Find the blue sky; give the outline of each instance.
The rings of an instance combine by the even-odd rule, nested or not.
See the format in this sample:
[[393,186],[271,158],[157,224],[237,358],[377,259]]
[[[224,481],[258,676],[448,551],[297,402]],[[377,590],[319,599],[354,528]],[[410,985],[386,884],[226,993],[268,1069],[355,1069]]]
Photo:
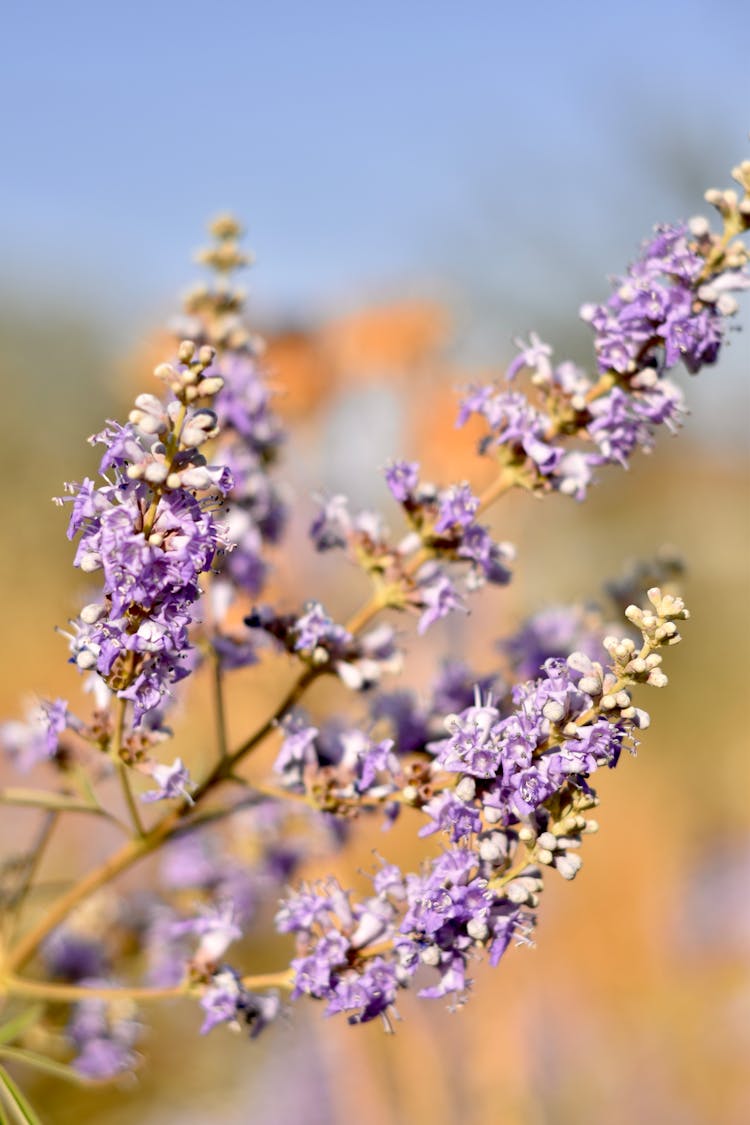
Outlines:
[[262,308],[303,313],[439,280],[453,292],[473,285],[523,306],[537,294],[544,304],[575,269],[592,278],[620,269],[655,219],[685,216],[699,208],[702,187],[725,184],[731,165],[748,154],[750,72],[745,56],[750,17],[744,3],[509,3],[202,3],[45,3],[6,10],[3,73],[4,138],[2,230],[5,286],[86,296],[132,323],[154,322],[193,273],[187,259],[209,215],[229,206],[245,218],[260,263],[251,283]]

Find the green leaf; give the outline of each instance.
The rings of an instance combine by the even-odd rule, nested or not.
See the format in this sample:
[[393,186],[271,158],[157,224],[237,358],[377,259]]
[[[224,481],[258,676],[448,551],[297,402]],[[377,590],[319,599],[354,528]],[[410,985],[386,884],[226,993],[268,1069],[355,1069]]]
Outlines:
[[72,1067],[29,1050],[18,1048],[6,1048],[0,1047],[0,1057],[19,1062],[53,1076],[78,1085],[91,1085],[90,1081],[80,1074]]
[[43,1005],[32,1005],[21,1012],[13,1018],[0,1026],[0,1046],[11,1043],[20,1038],[26,1030],[35,1024],[41,1016],[43,1011]]
[[22,1092],[8,1072],[0,1066],[0,1086],[16,1121],[23,1125],[44,1125],[41,1121]]

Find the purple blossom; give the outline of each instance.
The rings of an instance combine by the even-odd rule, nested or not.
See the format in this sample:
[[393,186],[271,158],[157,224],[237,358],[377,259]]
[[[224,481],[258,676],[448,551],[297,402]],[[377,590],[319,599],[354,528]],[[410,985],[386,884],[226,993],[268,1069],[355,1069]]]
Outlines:
[[438,503],[438,517],[434,527],[434,533],[440,534],[451,529],[465,529],[472,523],[480,502],[467,484],[452,486],[439,494]]
[[385,477],[387,485],[393,496],[399,503],[405,503],[410,500],[418,485],[419,463],[400,460],[388,464],[385,469]]
[[[125,999],[121,1005],[114,1005],[92,996],[76,1005],[66,1032],[78,1052],[72,1066],[84,1077],[96,1080],[103,1080],[132,1069],[138,1060],[134,1048],[141,1031],[141,1025],[130,1011],[131,1006]],[[80,982],[92,988],[106,986],[108,982],[96,978]]]
[[306,607],[305,613],[297,619],[295,627],[296,637],[294,647],[296,651],[312,651],[320,646],[335,650],[349,644],[351,637],[343,627],[334,623],[332,619],[327,615],[319,602],[310,602]]
[[67,708],[67,702],[60,698],[51,703],[44,701],[27,709],[26,721],[10,720],[0,723],[0,746],[13,759],[16,766],[21,772],[25,772],[40,763],[52,759],[57,752],[60,736],[72,720]]
[[200,1003],[206,1015],[199,1033],[205,1034],[221,1023],[244,1024],[249,1027],[251,1038],[255,1038],[271,1023],[276,1019],[282,1007],[277,993],[256,994],[248,990],[234,970],[225,965],[213,975],[210,985],[205,990]]
[[422,611],[416,631],[421,635],[437,621],[457,610],[467,612],[451,581],[445,573],[437,567],[422,567],[419,577],[418,595],[419,605]]
[[[629,269],[625,277],[616,280],[614,292],[605,305],[585,306],[581,311],[582,318],[590,323],[595,333],[595,345],[600,371],[613,370],[621,374],[633,373],[649,359],[655,358],[660,370],[674,366],[681,358],[691,374],[716,360],[724,334],[724,316],[719,306],[719,291],[699,285],[706,260],[691,246],[687,226],[658,226],[656,236],[642,248],[640,257]],[[744,287],[746,280],[741,275],[728,280],[731,287]]]
[[422,827],[419,832],[420,837],[428,836],[438,831],[448,834],[452,842],[456,843],[481,830],[481,820],[477,809],[459,799],[452,790],[446,790],[439,793],[424,805],[424,811],[431,819],[431,823]]
[[278,755],[274,763],[274,770],[283,776],[285,784],[298,787],[303,784],[303,775],[306,767],[314,765],[317,760],[315,741],[319,733],[318,728],[308,725],[300,715],[288,717],[284,723],[285,735]]
[[317,551],[322,552],[337,548],[346,547],[352,528],[352,522],[348,507],[348,500],[343,494],[336,494],[328,499],[320,501],[320,510],[310,527],[309,534]]
[[520,369],[525,367],[535,372],[544,383],[549,382],[552,374],[550,359],[552,352],[552,348],[541,340],[533,331],[530,335],[530,344],[526,346],[520,338],[513,341],[520,350],[517,356],[508,367],[506,373],[506,378],[511,382]]
[[192,802],[190,791],[192,784],[188,771],[181,759],[177,758],[171,765],[158,763],[151,766],[149,771],[152,777],[157,783],[159,789],[146,792],[141,795],[141,800],[148,803],[166,799],[178,799],[182,798]]
[[194,964],[201,966],[209,966],[218,963],[230,944],[242,937],[242,932],[235,920],[235,907],[233,902],[225,902],[220,905],[205,911],[197,917],[176,922],[172,925],[172,935],[179,937],[186,934],[196,935],[201,939],[193,959]]

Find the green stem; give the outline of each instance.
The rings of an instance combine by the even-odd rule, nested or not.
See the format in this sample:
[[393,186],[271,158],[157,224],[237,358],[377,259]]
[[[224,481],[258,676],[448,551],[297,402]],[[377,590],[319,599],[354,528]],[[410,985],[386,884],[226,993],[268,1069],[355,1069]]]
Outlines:
[[134,830],[139,837],[143,837],[145,833],[144,825],[141,819],[139,811],[133,795],[128,774],[128,767],[121,761],[118,766],[118,771],[123,793]]

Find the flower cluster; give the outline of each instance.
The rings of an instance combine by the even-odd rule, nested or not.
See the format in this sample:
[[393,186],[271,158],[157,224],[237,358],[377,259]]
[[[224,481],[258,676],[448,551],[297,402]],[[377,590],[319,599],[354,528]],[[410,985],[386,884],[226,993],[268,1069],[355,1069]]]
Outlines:
[[80,669],[96,671],[113,694],[133,703],[136,724],[161,704],[173,684],[190,673],[188,633],[200,593],[199,576],[210,569],[217,553],[229,546],[225,529],[216,521],[213,510],[232,483],[226,467],[208,465],[199,447],[218,431],[217,415],[210,405],[223,384],[221,377],[209,371],[215,354],[187,342],[181,347],[180,366],[163,365],[156,371],[169,385],[171,396],[166,403],[152,395],[140,395],[125,427],[113,422],[92,440],[107,447],[99,468],[105,483],[98,488],[90,478],[67,488],[72,501],[68,537],[80,536],[74,563],[88,574],[102,573],[101,599],[86,606],[74,624],[70,640],[72,657]]
[[351,559],[373,577],[385,605],[398,609],[410,609],[419,613],[418,632],[422,634],[438,621],[453,612],[466,610],[461,593],[448,570],[462,564],[466,592],[476,591],[488,582],[503,586],[511,580],[510,565],[516,555],[511,544],[494,542],[487,527],[476,520],[482,508],[482,502],[465,482],[441,489],[419,481],[419,466],[416,462],[394,461],[385,468],[386,483],[392,495],[400,505],[409,525],[409,531],[396,545],[392,544],[384,522],[377,513],[366,511],[350,514],[347,498],[340,494],[321,501],[320,509],[310,528],[310,535],[317,551],[345,548]]
[[[665,685],[660,648],[680,641],[677,623],[688,616],[682,600],[652,588],[646,612],[631,605],[626,614],[642,634],[640,649],[630,637],[603,639],[611,662],[608,669],[582,652],[545,662],[540,676],[515,686],[504,708],[477,690],[474,703],[443,719],[447,737],[426,744],[427,753],[407,780],[389,742],[374,745],[364,739],[354,746],[347,769],[364,780],[385,772],[388,780],[376,790],[359,782],[363,798],[397,801],[420,810],[428,819],[418,835],[442,834],[446,840],[443,852],[413,875],[387,864],[373,878],[376,895],[358,903],[334,881],[290,894],[277,917],[277,929],[297,934],[299,955],[292,963],[296,992],[327,1001],[327,1012],[349,1011],[351,1023],[387,1015],[420,966],[436,970],[438,982],[420,989],[420,997],[466,996],[469,962],[484,949],[495,966],[513,938],[528,941],[546,866],[570,880],[579,872],[581,835],[597,828],[584,814],[597,803],[588,779],[601,767],[615,768],[624,747],[633,748],[649,721],[647,713],[633,704],[631,690],[636,684]],[[283,770],[310,761],[318,731],[303,727],[287,736],[278,766]],[[328,795],[328,809],[350,798],[358,786],[354,784]],[[353,734],[341,738],[351,746]]]
[[[692,374],[717,360],[726,331],[726,322],[739,307],[732,293],[750,287],[746,247],[730,238],[747,228],[747,207],[733,191],[707,195],[725,219],[725,234],[713,234],[704,218],[696,218],[687,225],[661,226],[623,277],[615,280],[613,293],[605,304],[584,304],[580,316],[593,328],[597,370],[595,378],[569,361],[553,365],[551,348],[532,333],[529,344],[518,341],[519,353],[505,372],[511,383],[522,369],[529,373],[535,401],[518,390],[503,390],[491,385],[475,386],[464,396],[457,424],[461,425],[476,414],[488,428],[480,449],[494,453],[521,485],[537,491],[558,491],[583,500],[598,466],[611,463],[626,467],[637,448],[649,451],[660,425],[675,431],[685,410],[683,393],[667,375],[681,360]],[[746,187],[747,165],[734,170],[738,181]]]
[[272,406],[273,394],[263,367],[263,341],[248,331],[243,320],[244,293],[232,284],[232,274],[250,261],[239,246],[243,230],[233,217],[223,214],[209,226],[215,244],[200,253],[199,258],[216,276],[215,284],[195,287],[185,298],[185,314],[174,323],[176,333],[213,347],[215,354],[213,369],[223,380],[222,391],[215,404],[220,433],[213,459],[230,471],[232,483],[226,495],[225,520],[234,549],[217,560],[210,592],[213,609],[210,639],[219,658],[227,669],[240,667],[254,661],[252,645],[220,625],[235,599],[258,596],[264,586],[268,570],[266,547],[279,542],[286,524],[286,503],[271,474],[286,436]]

